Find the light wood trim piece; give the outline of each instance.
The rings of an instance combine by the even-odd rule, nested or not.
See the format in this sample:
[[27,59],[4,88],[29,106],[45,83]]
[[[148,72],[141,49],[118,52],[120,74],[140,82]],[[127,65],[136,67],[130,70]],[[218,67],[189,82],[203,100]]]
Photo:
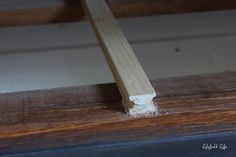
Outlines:
[[133,51],[125,36],[118,25],[116,21],[109,8],[104,0],[83,0],[83,7],[96,33],[99,42],[102,48],[107,61],[111,69],[123,99],[123,104],[128,114],[134,117],[139,116],[143,116],[153,114],[157,114],[158,110],[156,106],[152,100],[156,95],[155,91],[152,86],[143,69]]

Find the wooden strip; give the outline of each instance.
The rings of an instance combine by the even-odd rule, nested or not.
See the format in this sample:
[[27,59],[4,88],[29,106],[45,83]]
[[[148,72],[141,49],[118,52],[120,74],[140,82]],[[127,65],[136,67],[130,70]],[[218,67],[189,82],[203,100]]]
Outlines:
[[88,16],[96,34],[102,48],[107,61],[108,62],[119,89],[123,98],[123,104],[128,114],[133,117],[138,116],[145,116],[158,113],[157,107],[155,105],[152,101],[156,94],[142,67],[139,62],[125,36],[118,25],[106,3],[104,0],[84,0],[84,9]]
[[[140,0],[136,1],[130,0],[107,0],[109,6],[116,17],[124,17],[143,16],[152,15],[169,14],[180,13],[199,12],[206,11],[221,10],[236,9],[236,0],[229,0],[225,1],[219,0],[170,0]],[[76,0],[65,1],[64,5],[47,5],[45,2],[45,6],[41,5],[43,7],[34,7],[35,1],[26,0],[25,2],[22,0],[20,1],[26,5],[24,6],[32,6],[25,8],[19,7],[21,8],[8,9],[0,8],[0,27],[13,26],[30,25],[43,24],[47,24],[79,21],[85,19],[80,3]],[[8,2],[12,5],[15,4]]]
[[127,142],[149,140],[157,140],[165,138],[220,132],[236,131],[236,72],[205,75],[188,76],[184,77],[160,79],[152,82],[155,89],[159,94],[156,100],[162,109],[162,115],[158,117],[132,118],[124,114],[121,104],[121,98],[115,84],[110,84],[89,86],[65,88],[23,92],[0,94],[0,154],[15,153],[29,151],[34,151],[52,148],[76,146],[91,146],[103,144],[113,144],[123,142]]

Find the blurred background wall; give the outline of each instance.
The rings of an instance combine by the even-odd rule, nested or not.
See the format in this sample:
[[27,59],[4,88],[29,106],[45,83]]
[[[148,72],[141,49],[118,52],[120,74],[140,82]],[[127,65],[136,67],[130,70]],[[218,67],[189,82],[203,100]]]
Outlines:
[[[90,26],[87,22],[78,22],[76,23],[60,24],[52,25],[0,28],[0,93],[28,90],[84,85],[114,82],[110,71]],[[122,28],[149,78],[154,79],[165,77],[231,71],[236,71],[236,11],[217,11],[219,12],[182,14],[119,19],[119,22]]]

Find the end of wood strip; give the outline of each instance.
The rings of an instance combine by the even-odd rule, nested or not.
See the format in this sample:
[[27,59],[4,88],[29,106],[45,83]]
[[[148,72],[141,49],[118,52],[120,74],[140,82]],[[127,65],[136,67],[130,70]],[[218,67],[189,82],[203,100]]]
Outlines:
[[156,116],[160,114],[158,105],[154,104],[153,99],[155,96],[156,98],[156,93],[152,93],[152,94],[139,95],[131,96],[130,95],[129,100],[127,100],[123,99],[123,106],[124,106],[126,111],[129,115],[129,116],[134,118],[143,117],[152,116]]

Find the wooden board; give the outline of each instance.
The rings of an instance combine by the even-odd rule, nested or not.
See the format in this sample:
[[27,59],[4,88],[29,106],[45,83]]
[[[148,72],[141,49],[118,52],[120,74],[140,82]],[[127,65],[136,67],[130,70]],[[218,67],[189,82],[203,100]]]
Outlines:
[[[49,5],[44,1],[45,4],[42,3],[39,8],[35,6],[35,0],[21,0],[23,6],[31,6],[29,7],[13,7],[18,5],[10,1],[4,3],[9,3],[8,6],[12,5],[11,9],[0,8],[0,26],[4,27],[9,26],[33,25],[38,24],[47,24],[78,21],[84,19],[84,14],[82,10],[81,4],[76,0],[68,0],[64,2],[64,6],[60,3],[50,4],[50,0],[48,0]],[[108,3],[113,13],[117,17],[124,17],[141,16],[154,15],[167,14],[182,13],[197,12],[208,11],[219,10],[236,9],[236,0],[229,0],[225,1],[221,0],[157,0],[140,0],[136,1],[132,0],[107,0]]]
[[162,115],[158,117],[134,118],[128,117],[124,112],[121,103],[121,97],[115,85],[116,84],[109,84],[64,88],[22,92],[1,94],[0,99],[0,155],[8,154],[47,150],[48,149],[78,147],[78,153],[80,149],[88,147],[99,148],[99,146],[120,144],[150,140],[159,141],[188,136],[230,132],[236,131],[236,72],[229,72],[216,74],[188,76],[182,77],[160,79],[152,82],[155,89],[159,94],[156,100],[162,109]]
[[121,30],[117,22],[113,16],[109,8],[104,0],[83,0],[83,7],[93,28],[104,54],[112,72],[117,85],[123,99],[123,105],[129,115],[134,117],[141,116],[146,116],[152,114],[159,114],[156,106],[152,101],[156,94],[140,63],[139,62],[133,50],[127,40],[124,34]]

